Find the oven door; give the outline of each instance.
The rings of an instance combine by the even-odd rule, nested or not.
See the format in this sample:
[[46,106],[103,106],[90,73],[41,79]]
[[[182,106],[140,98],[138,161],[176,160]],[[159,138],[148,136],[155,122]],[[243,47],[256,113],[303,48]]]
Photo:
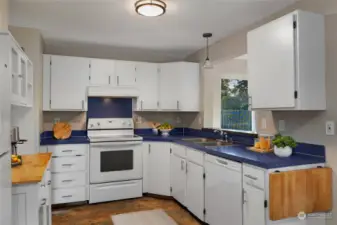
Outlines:
[[90,183],[93,184],[110,182],[131,180],[138,179],[142,179],[142,153],[141,146],[142,142],[138,141],[129,141],[125,142],[114,142],[92,143],[90,145]]

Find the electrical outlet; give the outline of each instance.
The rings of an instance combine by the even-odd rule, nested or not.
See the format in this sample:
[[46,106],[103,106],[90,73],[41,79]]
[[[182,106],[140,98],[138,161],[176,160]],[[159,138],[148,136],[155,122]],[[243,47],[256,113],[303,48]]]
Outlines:
[[178,116],[176,119],[176,123],[178,124],[182,124],[180,123],[182,122],[180,117]]
[[326,121],[326,135],[335,135],[335,125],[334,121]]
[[54,118],[53,123],[55,124],[60,122],[60,118]]
[[278,125],[278,130],[281,131],[285,131],[286,129],[285,120],[279,120]]

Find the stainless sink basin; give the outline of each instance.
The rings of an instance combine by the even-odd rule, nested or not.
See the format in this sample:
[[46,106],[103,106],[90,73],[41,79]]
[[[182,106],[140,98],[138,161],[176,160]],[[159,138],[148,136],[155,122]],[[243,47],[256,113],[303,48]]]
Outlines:
[[199,144],[204,146],[206,147],[221,146],[232,146],[233,144],[234,143],[230,143],[219,141],[215,141],[217,142],[212,141],[214,142],[194,142],[195,144]]
[[215,139],[203,138],[188,138],[184,139],[181,140],[191,142],[198,143],[203,143],[216,142],[216,141]]

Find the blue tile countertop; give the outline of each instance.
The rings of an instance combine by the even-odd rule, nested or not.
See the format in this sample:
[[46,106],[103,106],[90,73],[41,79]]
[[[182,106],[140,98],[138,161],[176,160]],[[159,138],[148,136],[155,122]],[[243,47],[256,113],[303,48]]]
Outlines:
[[58,140],[53,137],[53,133],[50,131],[45,131],[47,132],[43,132],[40,137],[40,144],[41,146],[48,145],[55,145],[74,144],[86,144],[90,142],[89,138],[87,136],[87,132],[85,131],[72,131],[72,135],[69,139],[63,140]]
[[[326,161],[324,155],[317,155],[317,156],[300,153],[295,151],[293,155],[287,158],[281,158],[277,156],[273,153],[259,153],[247,150],[246,145],[236,144],[233,146],[222,146],[207,148],[203,146],[193,143],[181,140],[184,138],[194,138],[191,136],[170,136],[166,137],[151,135],[141,135],[144,141],[171,142],[202,151],[208,154],[235,161],[252,165],[266,169],[280,168],[284,167],[297,166],[303,165],[325,163]],[[318,148],[314,145],[302,144],[307,148]],[[310,149],[307,151],[311,153]],[[323,148],[323,146],[318,146]]]

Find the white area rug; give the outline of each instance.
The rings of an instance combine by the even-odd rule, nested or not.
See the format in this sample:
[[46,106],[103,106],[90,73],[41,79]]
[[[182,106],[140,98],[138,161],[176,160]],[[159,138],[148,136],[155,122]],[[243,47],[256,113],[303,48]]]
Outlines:
[[177,225],[177,223],[161,209],[157,210],[145,211],[122,214],[112,216],[112,220],[114,225]]

